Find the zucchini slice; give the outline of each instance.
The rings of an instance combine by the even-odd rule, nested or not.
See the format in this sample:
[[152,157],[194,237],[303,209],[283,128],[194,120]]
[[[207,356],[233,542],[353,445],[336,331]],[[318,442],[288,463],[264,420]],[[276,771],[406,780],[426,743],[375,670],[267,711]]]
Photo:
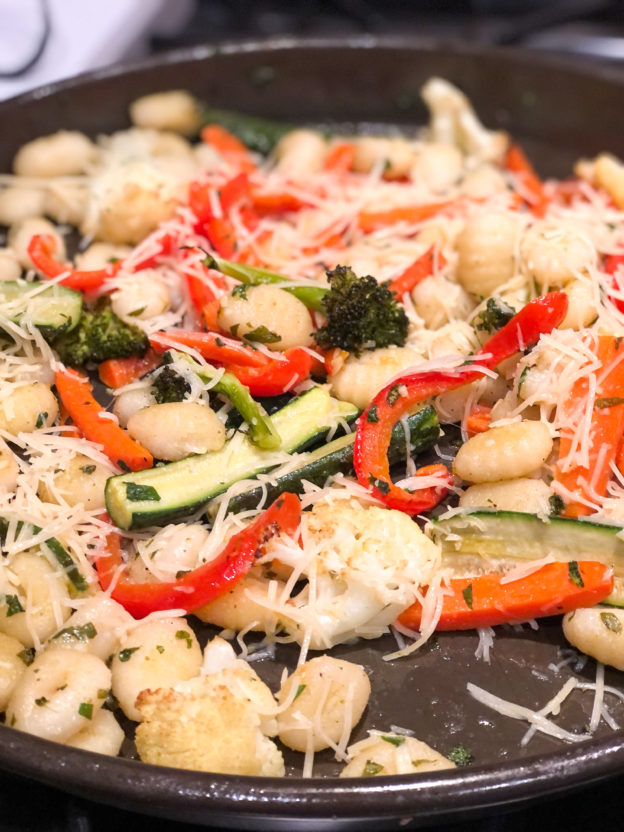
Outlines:
[[82,313],[82,297],[81,293],[58,284],[46,285],[41,281],[20,281],[0,282],[0,306],[8,319],[16,323],[29,321],[38,328],[46,339],[53,339],[62,333],[68,332],[76,326]]
[[[234,496],[228,501],[228,511],[235,513],[257,507],[264,496],[267,505],[284,492],[302,493],[304,481],[322,487],[330,476],[340,473],[348,474],[353,471],[353,446],[356,434],[352,433],[340,437],[317,449],[301,455],[299,465],[294,469],[261,486],[253,486],[248,490]],[[411,453],[417,453],[433,445],[439,436],[439,426],[435,409],[429,405],[408,417],[408,423]],[[394,428],[388,451],[388,457],[391,464],[406,458],[406,443],[403,425],[399,422]]]
[[559,517],[541,517],[532,514],[509,511],[489,511],[483,508],[431,521],[432,538],[441,545],[445,565],[465,567],[472,561],[530,561],[550,556],[559,561],[592,560],[612,566],[616,577],[624,577],[624,540],[619,536],[624,530],[623,526]]
[[194,456],[147,470],[115,476],[108,480],[105,491],[107,510],[114,523],[122,529],[137,529],[152,525],[164,525],[195,513],[207,503],[234,483],[277,467],[283,460],[283,453],[293,453],[321,440],[329,430],[344,420],[348,421],[356,417],[359,411],[354,405],[333,399],[325,388],[315,387],[291,402],[270,417],[282,441],[279,453],[255,446],[246,435],[237,434],[218,451]]

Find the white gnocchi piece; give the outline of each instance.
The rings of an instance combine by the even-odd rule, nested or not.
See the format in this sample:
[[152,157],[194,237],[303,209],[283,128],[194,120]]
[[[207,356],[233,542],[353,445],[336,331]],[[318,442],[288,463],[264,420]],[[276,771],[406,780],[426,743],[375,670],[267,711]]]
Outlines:
[[44,208],[45,202],[45,192],[42,188],[21,186],[7,186],[0,191],[0,224],[10,226],[32,217],[41,217],[45,212]]
[[0,496],[15,491],[17,484],[19,469],[18,463],[14,453],[4,440],[0,438]]
[[459,502],[460,507],[481,507],[504,511],[512,511],[543,515],[547,515],[551,513],[550,499],[554,493],[551,487],[542,480],[525,477],[520,477],[514,479],[476,484],[467,488],[461,496]]
[[188,136],[196,134],[200,126],[200,105],[196,98],[188,92],[183,90],[171,90],[143,96],[133,101],[129,107],[130,119],[135,127],[172,131]]
[[153,269],[146,269],[137,274],[125,279],[111,295],[111,306],[114,313],[120,318],[128,323],[132,323],[138,320],[148,320],[164,313],[169,309],[171,300],[168,287],[158,272]]
[[325,655],[310,660],[299,667],[287,679],[278,692],[278,704],[283,705],[290,699],[292,703],[279,713],[277,718],[279,738],[284,745],[298,751],[312,750],[317,751],[339,742],[343,736],[348,736],[359,721],[366,707],[370,694],[370,682],[364,668],[356,664]]
[[19,264],[25,269],[31,269],[35,268],[28,253],[28,248],[33,236],[38,235],[49,235],[54,238],[56,247],[54,257],[61,262],[65,261],[66,255],[65,242],[55,225],[43,217],[29,217],[11,226],[9,230],[7,240],[8,246],[13,252]]
[[128,419],[127,428],[131,436],[150,451],[155,458],[170,461],[180,460],[192,454],[201,454],[221,449],[225,442],[225,426],[209,406],[198,402],[173,402],[152,405],[136,412]]
[[597,661],[624,671],[624,610],[617,608],[596,606],[591,608],[581,608],[566,614],[563,618],[563,632],[570,644],[581,652],[592,657]]
[[82,252],[76,255],[75,260],[76,266],[83,270],[95,270],[105,268],[118,260],[122,260],[133,250],[128,246],[120,245],[116,245],[109,243],[97,242],[92,244]]
[[591,283],[588,279],[574,279],[565,285],[563,290],[568,297],[568,308],[565,316],[558,329],[571,329],[577,331],[589,326],[598,316],[598,312]]
[[27,661],[24,645],[17,639],[4,633],[0,632],[0,712],[5,711],[12,693],[18,681],[26,669]]
[[605,189],[617,207],[620,209],[624,208],[624,164],[617,158],[608,154],[600,154],[595,160],[593,167],[593,178],[596,185]]
[[64,744],[71,747],[105,755],[115,757],[119,754],[125,737],[124,732],[111,711],[102,709],[95,714],[90,723],[68,739]]
[[484,211],[475,214],[467,220],[463,230],[457,238],[456,243],[458,257],[456,278],[468,293],[481,297],[488,297],[500,286],[508,281],[514,274],[516,267],[515,257],[519,232],[518,217],[499,211]]
[[80,605],[65,623],[62,629],[52,636],[50,643],[59,648],[75,649],[93,654],[105,661],[118,650],[121,641],[134,621],[131,615],[118,603],[102,591],[86,599],[80,601]]
[[[254,595],[262,598],[266,597],[267,589],[267,581],[260,579],[252,574],[248,574],[245,578],[236,584],[232,589],[212,601],[193,611],[193,615],[203,621],[224,629],[230,629],[238,632],[242,630],[261,631],[269,633],[276,632],[278,628],[278,617],[276,613],[265,605],[254,600]],[[278,582],[278,594],[284,586],[283,582]]]
[[313,328],[310,314],[307,308],[298,298],[276,286],[260,285],[253,287],[246,287],[243,294],[226,295],[221,300],[218,313],[219,326],[226,332],[230,332],[237,337],[253,340],[254,332],[258,332],[258,341],[271,350],[283,350],[296,346],[310,347],[313,342],[312,332]]
[[82,132],[61,130],[53,134],[40,137],[24,144],[17,153],[13,161],[13,169],[17,175],[27,177],[54,177],[78,175],[87,171],[97,158],[97,146]]
[[104,491],[107,480],[114,474],[111,468],[83,454],[75,454],[68,463],[66,467],[54,476],[52,485],[42,479],[39,484],[38,493],[41,499],[47,502],[54,503],[59,502],[59,498],[70,506],[81,504],[88,510],[98,509],[105,510],[105,500]]
[[0,608],[0,631],[14,637],[28,647],[38,647],[64,624],[71,612],[67,581],[53,568],[45,557],[32,551],[25,551],[13,556],[9,567],[5,567],[0,576],[0,599],[4,600]]
[[442,274],[436,274],[428,277],[418,283],[412,291],[411,295],[416,311],[429,329],[438,329],[450,321],[465,318],[474,307],[474,303],[465,289],[461,285],[450,280]]
[[162,186],[156,182],[152,186],[130,178],[110,190],[101,204],[95,222],[88,215],[81,229],[84,233],[94,233],[96,240],[122,245],[137,245],[163,222],[169,219],[174,215],[177,205],[177,198],[162,193]]
[[127,717],[135,721],[140,721],[140,714],[135,703],[140,692],[148,689],[173,688],[178,682],[186,681],[198,675],[202,666],[202,652],[195,635],[184,618],[174,619],[163,619],[144,622],[133,628],[121,642],[119,651],[115,654],[112,664],[112,689]]
[[58,401],[48,385],[41,382],[33,382],[15,388],[4,398],[0,402],[0,429],[5,431],[15,436],[21,432],[29,433],[40,427],[53,425],[56,420],[59,412]]
[[536,222],[525,230],[520,240],[520,263],[523,273],[536,281],[541,292],[545,292],[553,288],[561,287],[570,281],[585,276],[596,267],[598,256],[595,248],[590,240],[573,226],[562,221],[543,220]]
[[321,170],[329,149],[327,141],[319,132],[308,129],[298,129],[289,132],[281,138],[275,148],[276,167],[279,172],[288,176],[293,176],[313,174]]
[[156,401],[152,393],[151,386],[147,385],[130,389],[122,392],[115,396],[115,400],[113,406],[113,412],[119,421],[120,427],[126,428],[129,420],[134,414],[143,409],[155,405]]
[[434,193],[443,193],[451,188],[460,177],[463,169],[463,157],[459,149],[451,145],[432,142],[424,144],[416,153],[415,159],[410,171],[410,179],[417,183],[421,183],[430,191]]
[[388,347],[362,353],[360,357],[350,356],[338,371],[329,377],[332,394],[344,401],[349,401],[361,409],[365,408],[379,391],[395,376],[408,368],[420,363],[423,359],[421,354],[408,347]]
[[20,279],[22,272],[22,268],[13,249],[6,247],[0,248],[0,281],[14,281]]
[[468,172],[461,182],[459,189],[463,195],[473,199],[486,199],[497,194],[504,193],[508,188],[507,182],[500,168],[490,164],[482,164],[474,170]]
[[472,437],[463,444],[456,455],[453,467],[454,473],[463,480],[474,483],[496,482],[527,476],[539,470],[551,453],[553,445],[553,441],[547,425],[540,421],[530,421],[526,420],[492,428]]
[[349,761],[340,774],[340,778],[384,776],[421,773],[451,769],[455,768],[455,764],[428,745],[414,737],[390,732],[369,731],[369,737],[354,744],[348,748]]
[[51,218],[54,222],[76,226],[80,226],[85,218],[89,196],[88,188],[82,184],[64,183],[55,184],[46,189],[44,197],[44,205],[42,213]]
[[413,144],[406,139],[398,137],[394,138],[367,136],[355,138],[355,152],[352,166],[354,171],[361,173],[369,173],[380,165],[385,179],[397,179],[409,175],[416,158]]
[[166,526],[157,532],[147,541],[137,542],[137,550],[140,556],[135,563],[140,559],[142,564],[148,565],[149,571],[161,580],[166,581],[174,581],[179,572],[192,570],[199,565],[203,548],[209,539],[209,531],[199,523],[179,523]]
[[111,672],[102,660],[89,653],[50,647],[39,654],[18,680],[8,703],[6,715],[7,724],[27,733],[59,742],[65,742],[80,731],[88,727],[102,706],[111,681]]

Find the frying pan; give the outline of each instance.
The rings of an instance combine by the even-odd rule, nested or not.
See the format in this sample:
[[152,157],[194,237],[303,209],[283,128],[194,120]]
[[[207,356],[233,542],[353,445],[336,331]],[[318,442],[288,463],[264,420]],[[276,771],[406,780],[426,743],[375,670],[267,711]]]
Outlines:
[[[568,669],[546,670],[566,656],[559,623],[546,621],[536,633],[499,628],[490,664],[475,659],[476,637],[470,633],[445,634],[412,657],[388,664],[380,657],[397,647],[392,639],[341,646],[332,653],[365,664],[371,676],[374,692],[364,721],[352,739],[361,739],[370,726],[388,730],[391,724],[412,728],[417,736],[445,753],[460,742],[474,751],[475,763],[456,771],[389,778],[338,780],[332,755],[320,753],[313,780],[301,780],[295,759],[287,758],[287,779],[233,777],[148,766],[132,760],[131,727],[121,757],[114,759],[64,747],[0,726],[0,767],[89,798],[136,811],[200,824],[251,829],[282,830],[404,829],[517,804],[574,789],[614,775],[624,767],[624,732],[600,729],[593,741],[567,747],[539,734],[526,748],[519,745],[526,726],[486,710],[466,694],[466,681],[533,708],[540,707],[563,685]],[[0,150],[0,170],[8,170],[15,151],[29,139],[61,129],[78,129],[93,135],[128,126],[127,104],[147,92],[185,87],[213,105],[300,123],[339,125],[343,130],[394,125],[407,130],[427,120],[417,92],[427,78],[436,74],[458,84],[468,94],[486,125],[508,130],[522,143],[543,173],[566,177],[575,158],[607,149],[624,157],[623,75],[601,67],[578,67],[539,55],[426,41],[366,37],[352,40],[287,40],[231,44],[174,52],[129,68],[115,68],[36,90],[0,105],[4,141]],[[587,722],[592,700],[580,698],[567,702],[561,712],[567,728],[580,731]],[[275,689],[281,665],[292,664],[297,648],[283,647],[274,663],[257,662],[257,670]],[[624,706],[614,704],[611,714],[624,725]],[[577,673],[592,681],[594,670],[591,661]],[[618,675],[607,673],[607,683],[618,685]]]

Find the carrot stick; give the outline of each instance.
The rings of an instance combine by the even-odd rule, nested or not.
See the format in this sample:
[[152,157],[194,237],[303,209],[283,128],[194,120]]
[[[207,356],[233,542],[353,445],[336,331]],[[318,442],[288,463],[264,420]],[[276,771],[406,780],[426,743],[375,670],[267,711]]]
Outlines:
[[[578,608],[591,606],[600,602],[612,591],[613,575],[611,567],[593,561],[579,562],[573,561],[569,563],[554,562],[543,566],[531,574],[513,581],[504,582],[502,574],[488,574],[470,578],[454,579],[450,581],[450,593],[442,597],[442,612],[436,630],[463,630],[494,626],[505,623],[519,623],[536,618],[562,614]],[[422,616],[422,605],[416,602],[399,616],[399,623],[413,630],[420,630]]]
[[408,206],[376,212],[361,212],[358,217],[358,223],[361,230],[366,234],[381,228],[403,222],[410,224],[414,224],[425,221],[454,203],[450,201],[414,206]]
[[543,216],[547,206],[548,200],[545,194],[543,184],[523,150],[518,145],[511,145],[507,152],[505,161],[507,169],[516,175],[518,180],[527,196],[532,212],[537,216]]
[[55,373],[55,385],[61,401],[75,425],[86,439],[102,445],[104,453],[120,468],[135,471],[151,468],[153,464],[152,455],[119,426],[93,397],[90,384],[87,376],[72,369],[62,368]]
[[[574,384],[570,395],[563,405],[562,421],[566,426],[561,429],[559,448],[559,457],[555,470],[555,479],[569,491],[578,494],[591,502],[595,502],[595,495],[605,495],[612,472],[611,464],[615,460],[624,430],[624,360],[616,362],[624,351],[624,345],[617,342],[614,336],[598,336],[596,353],[603,369],[607,367],[607,375],[598,386],[591,416],[589,459],[589,466],[574,465],[568,468],[566,462],[572,448],[574,429],[588,405],[588,381],[586,377],[580,379]],[[590,514],[592,509],[580,502],[572,501],[567,504],[564,515],[570,517]]]
[[473,408],[469,415],[467,416],[465,426],[469,437],[487,431],[490,425],[492,409],[490,406],[477,404]]
[[400,298],[406,293],[410,292],[423,280],[432,274],[436,265],[440,268],[445,267],[446,261],[441,253],[437,252],[435,246],[431,246],[426,252],[413,263],[399,276],[389,283],[387,288],[394,293]]
[[152,351],[148,351],[144,357],[131,356],[126,358],[110,359],[102,361],[98,367],[98,374],[101,382],[109,388],[116,389],[136,381],[161,364],[160,358]]
[[259,214],[280,214],[298,211],[308,206],[307,202],[288,192],[266,193],[256,191],[252,191],[250,195],[253,207]]
[[355,154],[355,145],[350,142],[344,142],[335,145],[330,151],[325,159],[323,167],[324,171],[338,174],[348,172],[352,167]]
[[184,346],[197,350],[207,361],[223,364],[233,364],[249,367],[264,367],[276,360],[267,357],[264,353],[233,339],[210,332],[198,332],[182,330],[169,330],[156,333],[150,336],[150,342],[152,347],[157,353],[161,354],[172,348]]
[[201,138],[203,142],[211,145],[214,149],[218,151],[223,158],[239,167],[242,172],[249,173],[256,170],[256,166],[247,147],[233,134],[222,126],[214,124],[208,124],[201,131]]

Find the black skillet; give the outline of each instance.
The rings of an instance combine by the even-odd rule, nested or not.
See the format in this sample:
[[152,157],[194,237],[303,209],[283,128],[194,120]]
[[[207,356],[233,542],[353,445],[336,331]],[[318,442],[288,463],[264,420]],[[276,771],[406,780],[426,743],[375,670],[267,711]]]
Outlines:
[[[490,665],[475,659],[476,635],[446,634],[417,654],[392,664],[380,657],[396,647],[392,638],[337,648],[334,653],[366,665],[374,692],[367,712],[353,739],[363,738],[367,728],[405,727],[444,753],[461,743],[475,755],[471,766],[447,773],[344,781],[335,779],[339,767],[328,753],[319,754],[315,780],[302,780],[296,755],[287,758],[287,779],[230,777],[147,766],[133,760],[131,730],[121,758],[113,759],[67,748],[0,726],[0,767],[89,798],[148,814],[207,825],[267,830],[394,829],[421,826],[454,817],[485,813],[584,786],[624,770],[624,733],[600,727],[594,741],[568,746],[539,734],[524,748],[519,744],[527,726],[486,709],[466,694],[468,680],[498,695],[532,708],[539,708],[560,688],[571,672],[567,666],[556,672],[547,666],[564,658],[565,644],[557,621],[548,621],[536,632],[499,628]],[[599,67],[579,67],[531,54],[412,40],[363,38],[349,41],[279,41],[196,48],[163,56],[132,68],[108,70],[40,89],[0,105],[4,141],[0,150],[0,170],[9,170],[13,154],[26,140],[61,129],[80,129],[92,135],[128,126],[127,103],[146,92],[186,88],[214,105],[300,123],[410,127],[425,122],[426,114],[417,94],[421,84],[435,74],[461,85],[488,126],[507,129],[524,145],[543,173],[566,177],[575,158],[607,149],[624,157],[624,76]],[[560,722],[569,730],[582,731],[591,711],[591,694],[577,693],[563,707]],[[276,663],[260,662],[255,667],[275,687],[282,664],[293,664],[296,648],[282,648]],[[612,715],[624,726],[624,707],[609,699]],[[590,661],[576,674],[591,681],[596,669]],[[612,671],[606,681],[617,686],[622,676]]]

